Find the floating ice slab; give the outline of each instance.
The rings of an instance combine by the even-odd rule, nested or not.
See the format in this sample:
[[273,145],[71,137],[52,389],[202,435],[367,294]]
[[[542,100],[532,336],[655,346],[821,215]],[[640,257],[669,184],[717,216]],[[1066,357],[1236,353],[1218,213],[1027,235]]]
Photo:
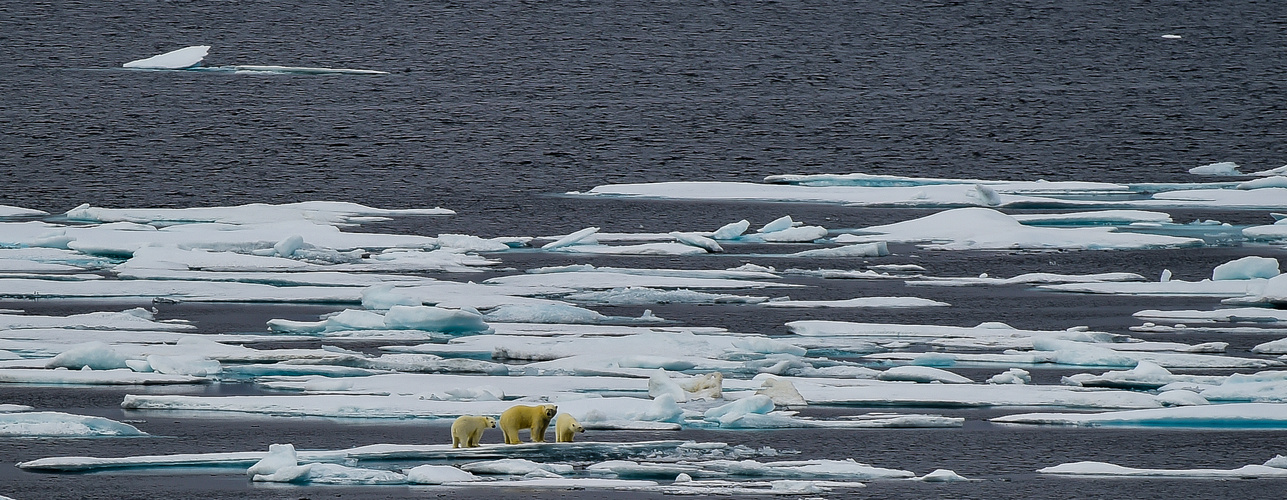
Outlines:
[[1228,404],[1120,411],[1100,413],[1034,413],[1011,415],[993,418],[992,422],[1050,425],[1109,426],[1190,427],[1229,429],[1246,428],[1287,428],[1287,404],[1267,403],[1232,403]]
[[306,220],[329,224],[348,224],[383,220],[392,216],[455,215],[454,211],[440,208],[426,209],[378,209],[354,203],[326,201],[312,201],[277,205],[256,203],[238,206],[167,209],[162,208],[144,209],[112,209],[82,205],[66,212],[66,218],[81,221],[112,222],[124,221],[144,224],[153,223],[183,223],[210,222],[252,225],[272,221]]
[[1197,175],[1216,176],[1239,176],[1246,175],[1239,171],[1239,165],[1233,162],[1219,162],[1195,167],[1189,169],[1189,173]]
[[20,207],[4,205],[0,205],[0,217],[23,217],[48,215],[48,212]]
[[890,253],[885,242],[875,242],[873,243],[863,243],[830,248],[807,250],[786,255],[786,257],[809,258],[844,258],[867,257],[880,257],[889,255]]
[[667,290],[642,287],[624,287],[605,291],[576,293],[563,296],[565,300],[611,305],[644,305],[674,303],[697,304],[762,303],[768,301],[770,297],[707,293],[683,289]]
[[1132,233],[1121,233],[1110,227],[1055,228],[1026,226],[1010,216],[988,208],[961,208],[941,212],[914,220],[879,226],[872,226],[861,229],[864,235],[845,234],[834,239],[839,243],[862,243],[879,241],[917,243],[924,248],[952,250],[1051,249],[1136,249],[1202,246],[1203,242],[1199,239]]
[[142,436],[146,434],[133,426],[102,417],[76,415],[58,412],[30,412],[28,413],[0,413],[0,437],[94,437],[117,436]]
[[1250,308],[1239,308],[1221,309],[1210,311],[1188,310],[1163,311],[1159,310],[1145,310],[1134,313],[1133,316],[1137,318],[1150,321],[1174,323],[1246,322],[1255,323],[1264,323],[1287,322],[1287,310],[1248,307]]
[[1206,280],[1195,282],[1176,280],[1157,282],[1111,282],[1069,283],[1045,285],[1038,285],[1039,289],[1066,292],[1121,295],[1156,296],[1221,297],[1244,297],[1261,295],[1267,280],[1258,279],[1248,280],[1224,280],[1218,281]]
[[586,193],[570,193],[597,196],[627,196],[662,199],[740,200],[842,204],[856,206],[950,206],[1003,205],[1023,202],[1057,207],[1059,199],[1003,194],[996,198],[980,197],[977,187],[955,184],[888,187],[771,185],[737,182],[661,182],[648,184],[622,184],[598,186]]
[[351,485],[377,485],[404,484],[408,481],[405,475],[391,471],[360,468],[328,463],[311,463],[302,465],[282,468],[271,474],[261,474],[252,476],[252,480],[258,482],[275,482],[305,484]]
[[124,331],[145,330],[187,330],[196,328],[186,322],[168,321],[162,322],[155,321],[155,314],[141,307],[119,312],[96,312],[63,316],[51,316],[0,314],[0,330],[61,328],[69,329],[104,330],[120,330]]
[[789,308],[905,308],[950,306],[950,304],[929,299],[914,297],[860,297],[851,299],[833,300],[783,300],[764,302],[760,304],[766,307]]
[[[737,448],[721,443],[668,440],[666,441],[546,443],[524,443],[516,445],[486,444],[476,448],[452,448],[450,444],[422,445],[378,444],[338,450],[300,450],[296,452],[298,461],[309,463],[340,463],[355,460],[399,460],[414,459],[433,460],[456,459],[488,459],[521,457],[546,459],[554,453],[572,460],[601,460],[621,457],[672,454],[702,455],[720,457],[749,457],[763,454],[754,450]],[[268,451],[235,452],[111,457],[50,457],[19,463],[18,468],[35,471],[84,472],[109,469],[217,466],[226,467],[249,467],[268,456]],[[234,471],[241,475],[243,469]]]
[[1144,276],[1133,273],[1113,272],[1115,273],[1103,273],[1076,275],[1049,273],[1027,273],[1008,278],[996,278],[984,276],[974,277],[937,277],[925,276],[912,280],[904,281],[908,286],[960,286],[993,285],[1037,284],[1060,283],[1094,283],[1144,281]]
[[810,404],[831,404],[899,406],[948,406],[971,407],[1004,406],[1058,406],[1076,408],[1156,408],[1162,405],[1155,396],[1135,392],[1111,390],[1096,390],[1058,386],[967,384],[929,384],[906,382],[886,382],[859,380],[792,379],[793,383]]
[[629,274],[614,272],[584,271],[512,275],[488,279],[483,282],[489,284],[516,286],[551,286],[582,290],[606,290],[625,287],[642,287],[668,289],[707,289],[752,288],[799,286],[749,279],[737,279]]
[[84,282],[71,282],[40,279],[10,279],[0,279],[0,287],[9,297],[31,298],[162,298],[195,302],[252,302],[354,304],[360,303],[363,287],[325,286],[276,286],[254,283],[227,283],[202,281],[100,280]]
[[415,484],[432,484],[457,483],[478,481],[480,479],[470,473],[455,467],[446,465],[421,465],[404,471],[407,477],[408,482]]
[[632,245],[590,245],[582,244],[563,246],[552,249],[554,251],[582,254],[617,255],[699,255],[709,253],[706,249],[682,243],[647,243]]
[[192,67],[201,63],[211,47],[203,45],[191,46],[143,59],[131,61],[122,65],[127,68],[150,69],[182,69]]
[[1018,214],[1010,215],[1016,220],[1027,225],[1118,225],[1143,222],[1152,223],[1168,223],[1172,222],[1170,215],[1164,212],[1158,212],[1135,210],[1101,210],[1097,211],[1064,213]]
[[1103,462],[1083,461],[1063,464],[1036,470],[1040,473],[1047,474],[1078,476],[1146,477],[1201,478],[1248,479],[1259,478],[1287,478],[1287,469],[1260,465],[1248,465],[1235,469],[1155,469],[1133,468]]
[[878,375],[877,379],[885,381],[905,381],[925,383],[936,382],[942,383],[963,384],[973,383],[970,379],[948,371],[931,367],[921,366],[902,366],[887,369]]
[[211,382],[209,378],[184,375],[175,375],[156,373],[141,373],[126,369],[102,370],[64,370],[4,368],[0,370],[0,383],[79,385],[152,385],[175,384],[198,384]]

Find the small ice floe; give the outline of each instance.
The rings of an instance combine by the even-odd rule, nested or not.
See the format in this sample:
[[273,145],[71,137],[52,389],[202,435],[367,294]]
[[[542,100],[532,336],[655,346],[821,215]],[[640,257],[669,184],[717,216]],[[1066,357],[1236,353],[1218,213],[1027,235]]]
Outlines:
[[177,375],[154,373],[142,373],[126,368],[106,370],[89,370],[0,368],[0,383],[44,384],[65,385],[153,385],[176,384],[198,384],[207,383],[212,380],[203,376]]
[[1287,428],[1287,404],[1277,403],[1229,403],[1227,404],[1116,411],[1100,413],[1030,413],[1004,416],[989,419],[994,422],[1004,423],[1048,425],[1070,425],[1095,427],[1106,426],[1128,426],[1208,428],[1230,429],[1241,428]]
[[99,437],[142,436],[147,434],[130,425],[101,417],[76,415],[67,413],[42,411],[44,412],[26,412],[0,413],[0,437]]
[[807,250],[785,255],[785,257],[810,258],[844,258],[867,257],[882,257],[890,254],[886,243],[882,241],[877,242],[853,244],[830,248]]
[[929,299],[914,297],[856,297],[858,298],[835,300],[773,300],[761,303],[762,306],[780,308],[905,308],[950,306],[950,304]]
[[63,316],[52,316],[9,314],[0,314],[0,329],[6,330],[59,328],[64,329],[106,330],[132,331],[145,330],[189,330],[196,327],[185,321],[156,321],[154,312],[140,307],[120,312],[96,312]]
[[1247,256],[1216,266],[1212,272],[1212,280],[1247,280],[1259,278],[1272,278],[1280,274],[1279,263],[1276,258],[1269,257]]
[[901,366],[887,369],[879,374],[876,378],[883,381],[906,381],[924,383],[968,384],[973,383],[970,379],[945,370],[926,366]]
[[414,484],[426,484],[433,485],[449,483],[461,483],[479,481],[478,477],[471,473],[449,465],[431,465],[427,464],[404,470],[408,482]]
[[936,469],[936,470],[916,479],[925,482],[957,482],[970,481],[970,479],[964,477],[949,469]]
[[[776,455],[777,451],[770,448],[752,449],[742,446],[731,446],[725,443],[667,440],[663,441],[553,443],[524,443],[516,445],[486,444],[476,448],[452,448],[449,443],[429,445],[380,444],[333,450],[311,450],[293,451],[293,445],[276,445],[277,458],[254,472],[261,475],[296,463],[350,463],[354,461],[407,460],[441,461],[451,459],[467,459],[490,460],[500,455],[516,458],[548,459],[552,449],[558,449],[559,455],[575,461],[599,461],[635,456],[653,456],[663,460],[681,457],[709,459],[738,459]],[[226,467],[252,467],[274,453],[261,451],[239,451],[234,452],[131,456],[110,458],[77,456],[43,458],[17,464],[20,469],[35,471],[83,472],[123,468],[142,469],[213,466]]]
[[1160,224],[1173,222],[1171,216],[1165,212],[1160,212],[1136,210],[1098,210],[1081,212],[1059,213],[1018,214],[1011,214],[1014,219],[1026,225],[1041,226],[1092,226],[1115,225],[1127,225],[1135,223],[1155,223]]
[[1206,323],[1219,322],[1268,323],[1287,322],[1287,310],[1249,307],[1245,308],[1237,308],[1221,309],[1210,311],[1188,310],[1163,311],[1159,310],[1149,310],[1139,311],[1133,314],[1134,317],[1155,322],[1182,323]]
[[149,69],[184,69],[199,65],[207,54],[211,46],[199,45],[201,46],[191,46],[157,55],[148,58],[131,61],[123,64],[126,68]]
[[1004,372],[990,377],[986,382],[990,384],[1028,384],[1032,382],[1031,377],[1029,372],[1025,370],[1017,368],[1011,368]]
[[1160,38],[1167,39],[1181,39],[1182,37],[1181,35],[1171,34],[1165,34],[1160,36],[1162,37]]
[[564,272],[544,273],[532,273],[491,278],[482,282],[491,285],[527,286],[550,286],[578,290],[607,290],[626,287],[641,287],[665,289],[716,289],[739,288],[790,287],[795,285],[763,281],[759,279],[742,279],[711,277],[703,277],[694,271],[693,276],[674,275],[674,273],[642,274],[596,270],[577,270]]
[[1176,375],[1165,368],[1149,361],[1139,361],[1135,367],[1128,370],[1110,371],[1097,375],[1082,373],[1064,377],[1062,382],[1068,385],[1091,387],[1102,387],[1139,390],[1151,390],[1175,383],[1218,384],[1225,379],[1219,376]]
[[945,211],[905,222],[861,228],[862,235],[845,234],[833,239],[838,243],[863,243],[877,241],[915,243],[924,248],[951,250],[1069,249],[1137,249],[1203,246],[1202,240],[1169,236],[1118,232],[1112,227],[1084,227],[1064,228],[1027,226],[1011,216],[989,208],[959,208]]
[[945,277],[923,276],[916,279],[905,281],[908,286],[959,286],[992,285],[1037,284],[1066,283],[1095,283],[1145,281],[1144,277],[1135,273],[1114,272],[1110,273],[1102,273],[1075,275],[1052,273],[1027,273],[1008,278],[999,278],[983,276],[977,277]]
[[571,474],[574,469],[572,465],[540,463],[524,459],[499,459],[486,461],[468,463],[461,466],[461,470],[475,474],[500,475],[514,475],[521,476],[537,471],[542,471],[558,475]]
[[1200,396],[1210,401],[1221,402],[1271,402],[1278,403],[1287,402],[1287,371],[1265,371],[1252,374],[1233,374],[1219,382],[1204,386],[1196,387]]
[[1236,479],[1277,478],[1287,478],[1287,468],[1271,465],[1272,459],[1264,465],[1247,465],[1234,469],[1160,469],[1134,468],[1103,462],[1087,461],[1067,463],[1038,469],[1038,473],[1058,475],[1079,476],[1141,477],[1146,478],[1166,477],[1171,478]]
[[566,295],[563,299],[578,302],[584,302],[609,305],[642,305],[675,303],[694,304],[762,303],[768,301],[769,297],[709,293],[683,289],[664,290],[645,287],[624,287],[605,291],[583,292]]
[[199,66],[212,46],[191,46],[143,59],[131,61],[122,65],[126,68],[164,70],[196,70],[273,73],[286,74],[360,74],[367,75],[388,74],[382,71],[355,69],[252,65],[219,66],[206,68]]
[[1232,162],[1217,162],[1196,167],[1189,169],[1189,173],[1197,175],[1212,176],[1241,176],[1246,175],[1239,171],[1239,164]]
[[310,334],[362,330],[417,330],[450,333],[483,332],[489,328],[482,315],[475,311],[419,305],[415,306],[395,305],[382,312],[349,309],[330,315],[321,321],[311,322],[274,319],[267,322],[268,328],[275,332],[301,334]]

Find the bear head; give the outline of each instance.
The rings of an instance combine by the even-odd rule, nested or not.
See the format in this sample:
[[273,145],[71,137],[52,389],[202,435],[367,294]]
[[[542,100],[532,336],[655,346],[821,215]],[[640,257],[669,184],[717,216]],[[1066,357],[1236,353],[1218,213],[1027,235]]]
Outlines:
[[557,413],[557,406],[555,405],[546,404],[541,406],[545,412],[546,417],[552,420]]
[[497,419],[489,416],[485,417],[486,425],[487,428],[493,428],[497,427]]

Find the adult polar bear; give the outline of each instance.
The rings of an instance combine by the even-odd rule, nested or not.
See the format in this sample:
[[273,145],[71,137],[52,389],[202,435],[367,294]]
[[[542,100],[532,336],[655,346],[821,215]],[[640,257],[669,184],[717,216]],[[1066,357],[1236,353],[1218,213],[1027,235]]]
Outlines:
[[495,428],[497,425],[495,418],[484,416],[473,416],[467,415],[456,418],[451,427],[452,448],[464,448],[479,447],[481,437],[485,429],[490,428]]
[[557,412],[557,406],[552,404],[544,404],[536,406],[517,405],[505,410],[500,417],[499,425],[504,435],[505,444],[520,444],[519,431],[523,429],[529,429],[531,434],[531,442],[545,442],[544,434]]

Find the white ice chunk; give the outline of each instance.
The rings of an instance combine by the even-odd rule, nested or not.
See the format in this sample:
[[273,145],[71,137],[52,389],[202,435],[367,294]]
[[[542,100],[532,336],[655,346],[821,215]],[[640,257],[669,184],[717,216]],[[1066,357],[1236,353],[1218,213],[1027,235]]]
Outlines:
[[749,229],[750,223],[746,219],[736,222],[727,224],[714,231],[712,235],[712,239],[719,240],[730,240],[739,237]]
[[1190,169],[1189,173],[1197,175],[1212,176],[1239,176],[1246,175],[1239,171],[1239,165],[1233,162],[1218,162],[1195,167]]
[[792,227],[796,224],[789,215],[774,220],[761,227],[757,232],[760,233],[769,233],[782,231]]
[[670,233],[677,241],[684,244],[701,248],[709,252],[716,253],[723,252],[723,248],[713,239],[694,233],[672,232]]
[[364,485],[403,484],[408,481],[405,475],[391,471],[360,468],[330,463],[310,463],[304,465],[282,468],[271,474],[253,476],[252,480],[258,482],[272,482],[339,485]]
[[1010,216],[989,208],[963,208],[944,211],[914,220],[885,225],[863,228],[864,235],[844,234],[834,239],[838,243],[862,243],[878,241],[918,243],[924,248],[952,250],[1017,249],[1134,249],[1200,246],[1204,244],[1200,239],[1132,233],[1120,233],[1111,227],[1092,227],[1060,228],[1027,226]]
[[1287,426],[1287,404],[1273,403],[1230,403],[1228,404],[1117,411],[1098,413],[1033,413],[1003,416],[990,419],[995,422],[1030,424],[1096,426],[1157,426],[1228,429],[1233,428],[1259,428]]
[[1258,478],[1287,478],[1287,470],[1263,465],[1248,465],[1235,469],[1151,469],[1126,467],[1109,463],[1090,461],[1081,461],[1038,469],[1037,472],[1047,474],[1082,476],[1156,477],[1203,478],[1245,479]]
[[478,477],[471,473],[449,465],[422,465],[404,471],[407,477],[407,481],[414,484],[429,484],[434,485],[438,484],[468,482],[479,481]]
[[659,368],[649,379],[648,386],[648,393],[650,397],[654,399],[663,395],[668,395],[676,402],[688,402],[688,392],[683,389],[678,383],[671,379],[664,369]]
[[576,293],[562,297],[569,301],[600,303],[610,305],[641,305],[675,303],[698,304],[758,303],[769,301],[769,297],[757,296],[747,296],[701,292],[684,289],[664,290],[645,287],[623,287],[605,291]]
[[270,444],[268,455],[263,458],[247,469],[247,474],[251,476],[260,475],[270,475],[284,468],[298,466],[298,459],[296,451],[293,444]]
[[131,61],[122,65],[128,68],[153,69],[183,69],[198,65],[207,54],[211,46],[200,45],[198,46],[191,46],[158,55],[143,59]]
[[703,418],[708,422],[732,422],[748,414],[765,414],[773,411],[775,405],[771,397],[761,394],[758,394],[704,411]]
[[948,371],[927,366],[901,366],[887,369],[878,375],[876,379],[887,381],[908,381],[922,383],[934,382],[956,384],[966,384],[973,383],[970,379]]
[[500,459],[488,461],[467,463],[460,466],[463,471],[475,474],[510,475],[523,475],[538,471],[543,471],[561,475],[572,473],[573,469],[572,465],[540,463],[524,459]]
[[552,250],[573,245],[580,245],[595,244],[598,242],[592,236],[599,231],[599,227],[588,227],[562,237],[555,241],[545,244],[541,248],[545,250]]
[[1216,266],[1213,271],[1212,280],[1243,280],[1259,278],[1272,278],[1280,274],[1278,259],[1269,257],[1248,256]]
[[1287,176],[1279,175],[1275,175],[1241,183],[1236,186],[1236,189],[1245,190],[1268,188],[1274,187],[1279,188],[1287,188]]
[[926,482],[953,482],[970,481],[969,479],[962,476],[949,469],[936,469],[936,470],[917,479]]
[[200,355],[181,355],[173,356],[151,355],[146,358],[149,368],[154,372],[164,374],[185,375],[199,377],[215,376],[223,372],[219,362]]
[[905,308],[928,307],[950,306],[950,304],[929,299],[914,297],[856,297],[858,298],[835,300],[777,300],[760,303],[762,306],[780,308]]
[[879,257],[886,256],[890,254],[886,243],[882,241],[870,243],[862,243],[830,248],[807,250],[786,255],[792,257],[821,258],[842,258],[865,257]]
[[102,342],[88,342],[73,347],[60,353],[49,361],[46,366],[53,368],[61,367],[78,370],[84,368],[96,370],[109,370],[127,367],[125,357],[110,346]]
[[1004,372],[993,376],[988,379],[986,383],[993,384],[1026,384],[1031,383],[1031,377],[1028,371],[1017,368],[1012,368]]
[[23,412],[21,413],[0,413],[0,437],[81,437],[104,436],[141,436],[146,434],[133,426],[102,417],[76,415],[58,412]]

